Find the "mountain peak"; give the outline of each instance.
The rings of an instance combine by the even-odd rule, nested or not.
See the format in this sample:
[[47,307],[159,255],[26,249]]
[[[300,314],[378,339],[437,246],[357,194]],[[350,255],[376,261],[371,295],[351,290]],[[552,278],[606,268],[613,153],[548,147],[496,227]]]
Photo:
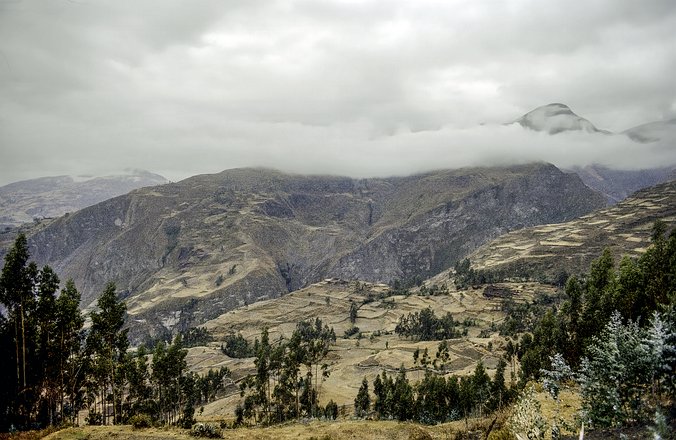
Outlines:
[[519,124],[523,127],[538,131],[544,131],[550,134],[555,134],[566,131],[585,131],[591,133],[610,133],[596,128],[590,121],[575,114],[567,105],[560,103],[551,103],[546,105],[538,107],[519,118],[514,122]]

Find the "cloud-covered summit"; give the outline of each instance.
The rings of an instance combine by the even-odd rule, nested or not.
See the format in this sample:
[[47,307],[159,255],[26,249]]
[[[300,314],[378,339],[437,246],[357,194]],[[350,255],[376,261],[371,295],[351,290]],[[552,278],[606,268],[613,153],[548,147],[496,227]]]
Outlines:
[[[432,167],[454,167],[491,161],[556,160],[532,152],[557,151],[562,141],[578,163],[596,160],[596,151],[610,151],[609,139],[592,142],[575,134],[552,138],[500,126],[546,102],[564,102],[599,127],[616,132],[647,122],[668,120],[676,117],[676,39],[676,5],[672,0],[510,1],[499,2],[451,1],[388,1],[288,0],[228,2],[213,0],[185,1],[19,0],[0,4],[0,183],[45,175],[89,173],[104,174],[128,167],[145,167],[172,179],[239,166],[266,165],[294,171],[368,175],[408,173]],[[633,167],[637,160],[647,165],[674,159],[673,144],[651,143],[647,153],[617,139],[611,161]]]
[[611,134],[605,130],[600,130],[596,127],[590,121],[575,114],[567,105],[559,103],[552,103],[537,108],[531,111],[514,121],[523,127],[538,131],[543,131],[552,135],[566,131],[584,131],[588,133],[602,133]]

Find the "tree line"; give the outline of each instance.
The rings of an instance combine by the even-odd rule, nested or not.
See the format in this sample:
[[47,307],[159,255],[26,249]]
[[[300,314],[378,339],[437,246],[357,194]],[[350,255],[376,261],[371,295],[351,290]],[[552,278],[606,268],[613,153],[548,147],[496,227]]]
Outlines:
[[[467,327],[474,323],[470,320],[466,320],[462,323],[456,322],[451,314],[447,313],[443,317],[438,318],[433,310],[429,307],[420,311],[414,312],[401,316],[395,328],[395,332],[397,335],[422,341],[426,341],[458,338],[467,334]],[[462,330],[457,328],[460,324],[465,327]]]
[[504,377],[506,362],[502,358],[498,363],[496,373],[492,381],[480,360],[471,376],[460,377],[453,375],[447,378],[431,370],[426,370],[424,378],[415,384],[410,384],[406,370],[402,365],[395,377],[389,375],[384,371],[372,381],[373,399],[370,394],[368,380],[364,378],[354,402],[356,417],[364,417],[368,416],[380,419],[393,419],[401,421],[411,420],[426,424],[433,424],[456,420],[471,416],[480,416],[498,409],[508,404],[516,394],[516,390],[507,388]]
[[[113,283],[108,283],[97,302],[97,309],[90,314],[91,326],[85,331],[85,317],[80,310],[80,294],[72,280],[67,281],[60,291],[60,279],[48,265],[40,268],[30,260],[26,238],[22,233],[6,255],[0,279],[0,343],[0,374],[4,381],[0,398],[0,431],[40,428],[63,423],[78,423],[80,410],[88,409],[87,423],[93,424],[129,422],[138,417],[147,419],[147,423],[173,423],[187,425],[193,424],[196,406],[212,400],[222,388],[229,370],[223,369],[200,376],[188,371],[185,359],[187,353],[180,336],[170,343],[159,342],[151,351],[141,346],[136,352],[130,351],[127,330],[123,328],[126,315],[126,305],[119,300]],[[194,336],[203,337],[201,333],[195,331]]]

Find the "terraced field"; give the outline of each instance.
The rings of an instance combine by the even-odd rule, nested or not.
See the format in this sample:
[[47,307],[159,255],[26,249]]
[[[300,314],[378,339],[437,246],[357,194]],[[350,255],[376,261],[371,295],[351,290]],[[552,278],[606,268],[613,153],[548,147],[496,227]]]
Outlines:
[[565,223],[553,224],[528,228],[506,234],[476,250],[469,257],[474,268],[527,267],[544,273],[564,269],[572,273],[584,271],[588,268],[591,261],[599,256],[605,247],[610,248],[614,255],[619,258],[624,255],[637,256],[644,252],[649,244],[654,221],[661,219],[672,229],[676,224],[676,180],[635,193],[635,195],[612,207],[595,212]]
[[[439,342],[416,342],[401,338],[393,332],[400,316],[429,307],[439,316],[449,311],[456,320],[473,319],[477,325],[469,327],[467,337],[449,340],[451,356],[446,366],[448,374],[470,374],[481,358],[491,373],[497,364],[505,340],[495,332],[489,337],[479,337],[481,331],[501,322],[504,316],[500,309],[501,300],[484,296],[483,289],[459,291],[448,285],[449,292],[431,297],[416,294],[387,296],[390,288],[383,284],[348,283],[338,280],[326,280],[280,298],[263,301],[234,310],[206,323],[205,327],[220,341],[229,333],[239,333],[252,342],[264,327],[268,327],[271,341],[290,336],[298,322],[304,319],[318,317],[336,331],[337,339],[326,360],[329,365],[330,377],[321,384],[320,401],[325,404],[330,398],[349,409],[352,405],[362,378],[367,377],[370,381],[383,370],[395,373],[402,364],[409,370],[409,377],[415,381],[425,375],[420,367],[413,364],[412,354],[416,348],[427,348],[433,358]],[[234,373],[225,398],[209,404],[204,408],[203,417],[219,419],[232,414],[240,398],[236,382],[254,370],[253,359],[232,359],[220,352],[220,342],[213,342],[208,346],[189,349],[188,362],[193,370],[202,373],[225,365]],[[554,288],[533,283],[505,284],[514,292],[515,301],[531,301],[537,292],[554,295]],[[343,338],[344,332],[350,327],[349,314],[351,300],[360,306],[355,324],[362,333],[362,337]]]

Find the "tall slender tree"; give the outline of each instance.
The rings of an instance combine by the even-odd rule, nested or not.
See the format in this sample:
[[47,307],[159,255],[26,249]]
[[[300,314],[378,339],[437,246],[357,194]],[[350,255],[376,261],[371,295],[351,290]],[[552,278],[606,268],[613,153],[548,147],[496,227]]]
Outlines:
[[[82,344],[84,337],[83,327],[85,319],[79,309],[80,301],[80,294],[71,278],[66,284],[56,301],[56,321],[55,328],[58,348],[55,352],[54,362],[58,365],[59,376],[58,377],[59,411],[63,418],[68,413],[72,422],[82,405],[84,382],[85,384],[86,364]],[[68,412],[66,408],[66,400],[68,404]]]
[[126,313],[126,305],[117,299],[115,283],[110,282],[105,288],[97,303],[98,310],[91,313],[92,324],[90,333],[87,338],[87,351],[92,355],[103,418],[103,422],[107,423],[108,414],[107,403],[112,403],[112,410],[113,422],[119,422],[120,410],[122,402],[119,366],[123,360],[129,344],[127,336],[128,330],[122,329]]
[[11,404],[10,414],[11,422],[20,426],[27,426],[32,422],[33,408],[38,393],[36,389],[35,375],[32,370],[37,367],[37,362],[31,362],[31,358],[35,354],[36,334],[36,327],[34,321],[37,303],[35,295],[38,273],[36,263],[29,263],[29,254],[26,236],[20,233],[13,246],[5,256],[5,262],[0,279],[0,303],[5,307],[7,314],[6,326],[11,334],[13,349],[3,353],[4,359],[16,366],[14,374],[7,378],[8,382],[5,389],[11,394],[10,399]]
[[38,342],[36,353],[36,359],[40,369],[38,373],[40,378],[37,391],[40,401],[38,419],[48,424],[54,424],[57,411],[59,366],[57,359],[58,355],[57,334],[57,318],[56,297],[59,287],[60,280],[56,274],[49,266],[45,266],[40,272],[38,277],[36,319]]

